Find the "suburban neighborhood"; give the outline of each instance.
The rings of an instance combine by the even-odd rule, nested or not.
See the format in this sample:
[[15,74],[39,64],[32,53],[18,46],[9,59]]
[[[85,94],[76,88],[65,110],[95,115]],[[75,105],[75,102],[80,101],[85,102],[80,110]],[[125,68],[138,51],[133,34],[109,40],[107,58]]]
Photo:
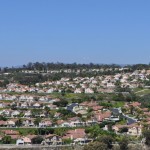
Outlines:
[[[7,76],[9,81],[6,85],[1,84],[0,91],[0,144],[12,144],[20,146],[27,145],[32,145],[36,144],[53,146],[54,145],[79,145],[84,146],[95,141],[103,136],[108,136],[107,138],[113,138],[113,140],[111,139],[112,144],[118,143],[122,137],[127,136],[131,143],[141,143],[145,139],[143,133],[146,129],[148,132],[150,125],[150,104],[146,97],[150,94],[150,70],[146,68],[131,70],[132,69],[127,67],[113,68],[109,67],[104,69],[90,69],[90,71],[93,75],[97,71],[97,75],[89,77],[88,73],[82,78],[78,72],[90,72],[86,70],[88,69],[76,70],[76,77],[63,77],[58,80],[50,80],[32,83],[22,84],[16,80],[9,79],[11,77],[15,78],[15,72],[2,70],[0,75],[1,77],[1,83],[5,83]],[[20,69],[18,74],[23,72],[23,76],[34,74],[53,74],[55,71],[55,75],[61,73],[62,69],[60,70],[46,71],[46,72],[34,70]],[[74,70],[65,70],[62,71],[71,74]]]

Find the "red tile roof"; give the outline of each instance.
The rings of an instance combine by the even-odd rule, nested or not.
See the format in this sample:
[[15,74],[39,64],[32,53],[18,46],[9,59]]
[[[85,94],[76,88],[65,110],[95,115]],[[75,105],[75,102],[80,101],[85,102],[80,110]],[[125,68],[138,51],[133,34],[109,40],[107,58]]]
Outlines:
[[70,139],[84,138],[86,134],[85,133],[85,129],[77,129],[73,130],[68,130],[65,135],[64,137],[63,135],[63,139],[72,138]]
[[141,103],[138,102],[134,102],[128,105],[135,107],[141,106]]
[[7,135],[19,135],[19,132],[18,131],[10,130],[2,130],[2,132],[3,132]]
[[7,123],[7,121],[5,121],[1,120],[0,123],[0,127],[2,125],[6,125]]

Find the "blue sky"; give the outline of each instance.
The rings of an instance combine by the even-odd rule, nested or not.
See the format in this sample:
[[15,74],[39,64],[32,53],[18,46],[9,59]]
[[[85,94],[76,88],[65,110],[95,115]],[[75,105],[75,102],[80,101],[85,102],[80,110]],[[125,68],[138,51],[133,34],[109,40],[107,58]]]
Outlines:
[[122,64],[149,63],[150,61],[150,1],[148,0],[140,1],[142,0],[127,0],[123,1],[119,0],[12,0],[1,0],[0,3],[0,66],[15,66],[37,61],[42,62],[60,62],[71,63],[75,62],[80,63],[87,63],[91,62],[96,63],[117,63]]

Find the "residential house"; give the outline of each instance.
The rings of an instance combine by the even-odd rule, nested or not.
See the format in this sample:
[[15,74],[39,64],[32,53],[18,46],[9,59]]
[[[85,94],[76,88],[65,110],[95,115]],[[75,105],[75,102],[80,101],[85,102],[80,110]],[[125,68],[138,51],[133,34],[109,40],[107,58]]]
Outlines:
[[48,134],[50,135],[46,135],[45,138],[45,139],[43,143],[50,145],[62,145],[62,138],[60,136],[53,134]]
[[94,116],[96,119],[98,123],[100,123],[106,120],[110,120],[109,119],[111,116],[111,112],[109,111],[105,111],[103,112],[99,112],[94,114]]
[[77,117],[72,117],[74,118],[70,118],[69,117],[68,122],[70,122],[70,126],[73,127],[85,126],[87,124],[85,122],[81,121],[81,118]]
[[28,103],[26,102],[23,103],[22,102],[20,108],[28,108]]
[[34,103],[33,106],[33,108],[40,108],[41,106],[42,105],[38,103]]
[[86,122],[86,126],[91,126],[97,124],[97,120],[94,118],[90,118],[92,119],[88,119]]
[[84,140],[87,139],[85,131],[85,129],[76,129],[74,130],[68,130],[63,137],[63,139],[70,139],[74,141],[74,142],[79,141],[77,142],[82,141],[83,141],[84,138]]
[[0,127],[6,127],[7,125],[7,121],[0,120]]
[[20,138],[16,140],[16,144],[17,146],[20,145],[24,145],[24,140]]
[[19,115],[21,113],[17,110],[11,112],[11,117],[15,117]]
[[48,127],[52,126],[52,122],[49,120],[43,120],[39,123],[39,127]]
[[23,137],[18,139],[17,138],[16,145],[30,145],[31,143],[31,139],[27,137]]
[[5,117],[10,117],[11,111],[10,109],[4,109],[6,110],[1,110],[0,113],[2,115],[7,116]]
[[111,128],[116,132],[114,133],[118,134],[122,128],[127,128],[128,129],[126,133],[129,135],[136,136],[140,136],[142,133],[142,126],[137,124],[134,124],[130,125],[115,125]]
[[60,118],[61,117],[61,113],[56,112],[54,116],[54,118]]
[[142,126],[141,126],[137,124],[133,124],[128,126],[128,130],[127,134],[135,136],[141,136],[142,134]]
[[85,91],[85,93],[91,93],[91,94],[95,92],[91,89],[90,88],[86,88]]
[[30,110],[24,113],[24,118],[28,118],[32,117],[32,114]]
[[7,128],[8,127],[15,127],[15,121],[13,120],[10,120],[6,121]]
[[34,126],[34,119],[27,119],[23,120],[23,126],[30,127]]
[[62,127],[70,127],[70,125],[71,127],[70,122],[62,120],[57,120],[57,126]]
[[74,91],[74,93],[82,93],[82,89],[80,88],[76,88]]
[[6,104],[4,103],[0,103],[0,108],[2,108],[6,107]]
[[12,139],[18,139],[20,136],[18,131],[12,130],[2,130],[2,132],[6,135],[11,136]]

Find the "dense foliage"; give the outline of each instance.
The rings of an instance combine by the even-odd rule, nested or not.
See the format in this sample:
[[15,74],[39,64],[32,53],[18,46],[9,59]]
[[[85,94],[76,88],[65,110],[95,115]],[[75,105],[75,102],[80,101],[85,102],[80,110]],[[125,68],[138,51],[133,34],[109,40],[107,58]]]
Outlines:
[[108,150],[107,147],[108,146],[104,143],[100,142],[94,142],[89,144],[83,147],[85,148],[82,150]]
[[150,130],[145,130],[143,131],[143,135],[145,138],[145,144],[149,146],[150,146]]

